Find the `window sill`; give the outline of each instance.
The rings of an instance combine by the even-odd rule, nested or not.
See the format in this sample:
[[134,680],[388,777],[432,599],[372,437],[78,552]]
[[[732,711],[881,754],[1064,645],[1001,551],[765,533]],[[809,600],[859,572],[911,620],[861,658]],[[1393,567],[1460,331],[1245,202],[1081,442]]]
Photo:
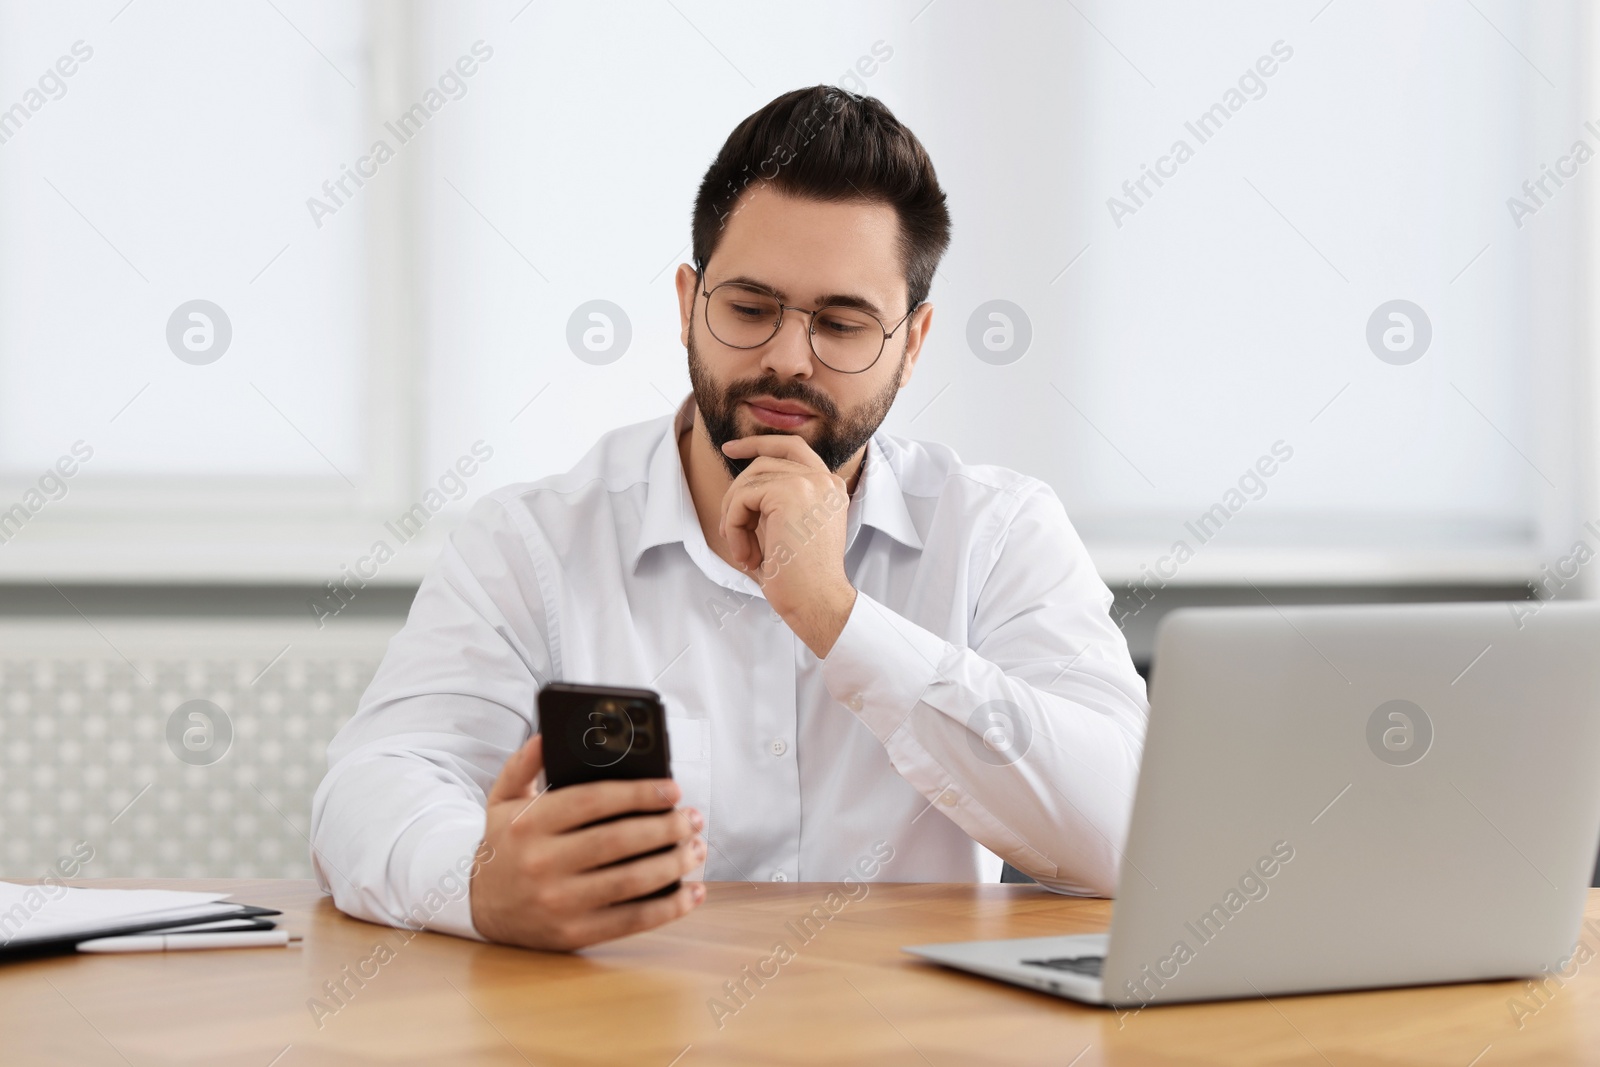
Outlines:
[[[0,582],[304,584],[342,583],[348,574],[376,584],[416,584],[436,559],[461,515],[440,513],[407,540],[382,518],[253,518],[248,520],[60,519],[39,516],[0,545]],[[393,555],[380,563],[374,550],[381,541]]]

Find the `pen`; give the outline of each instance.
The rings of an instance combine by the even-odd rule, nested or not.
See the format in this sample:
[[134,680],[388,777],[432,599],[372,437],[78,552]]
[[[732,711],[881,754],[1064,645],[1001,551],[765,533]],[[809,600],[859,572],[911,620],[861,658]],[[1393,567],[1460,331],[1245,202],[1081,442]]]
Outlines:
[[78,952],[95,953],[114,953],[287,946],[299,937],[292,937],[286,929],[275,930],[164,935],[159,934],[109,937],[89,940],[79,943],[76,947]]

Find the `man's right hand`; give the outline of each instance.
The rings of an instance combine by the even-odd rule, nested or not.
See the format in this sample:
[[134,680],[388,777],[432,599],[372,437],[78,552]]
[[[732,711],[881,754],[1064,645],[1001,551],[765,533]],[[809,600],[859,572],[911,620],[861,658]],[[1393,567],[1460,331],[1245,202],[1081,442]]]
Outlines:
[[[592,782],[534,794],[532,786],[543,768],[541,736],[537,734],[507,760],[488,797],[484,844],[493,850],[470,881],[471,918],[479,934],[492,941],[548,950],[568,951],[656,927],[683,916],[705,898],[703,883],[684,883],[674,894],[656,899],[623,903],[676,881],[702,864],[706,853],[701,814],[692,809],[664,811],[591,826],[586,825],[611,816],[672,806],[682,795],[672,779]],[[611,866],[606,865],[666,846],[671,850]]]

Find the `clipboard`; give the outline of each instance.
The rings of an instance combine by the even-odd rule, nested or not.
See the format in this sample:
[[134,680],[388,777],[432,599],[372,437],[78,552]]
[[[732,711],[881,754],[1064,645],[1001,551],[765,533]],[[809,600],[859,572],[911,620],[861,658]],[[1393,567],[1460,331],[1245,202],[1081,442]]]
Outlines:
[[0,964],[10,960],[29,959],[74,952],[80,942],[101,938],[150,933],[235,918],[253,920],[250,924],[237,927],[239,931],[275,928],[276,923],[266,917],[282,915],[280,910],[219,900],[211,911],[176,919],[110,923],[91,929],[80,930],[66,936],[37,940],[14,941],[0,946]]

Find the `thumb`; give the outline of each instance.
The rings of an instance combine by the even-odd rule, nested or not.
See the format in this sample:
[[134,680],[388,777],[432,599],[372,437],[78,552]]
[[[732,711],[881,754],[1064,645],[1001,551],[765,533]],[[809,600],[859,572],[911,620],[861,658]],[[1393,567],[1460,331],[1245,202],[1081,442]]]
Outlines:
[[536,731],[528,742],[509,757],[492,787],[487,800],[489,804],[526,797],[533,783],[544,768],[542,753],[542,735]]

